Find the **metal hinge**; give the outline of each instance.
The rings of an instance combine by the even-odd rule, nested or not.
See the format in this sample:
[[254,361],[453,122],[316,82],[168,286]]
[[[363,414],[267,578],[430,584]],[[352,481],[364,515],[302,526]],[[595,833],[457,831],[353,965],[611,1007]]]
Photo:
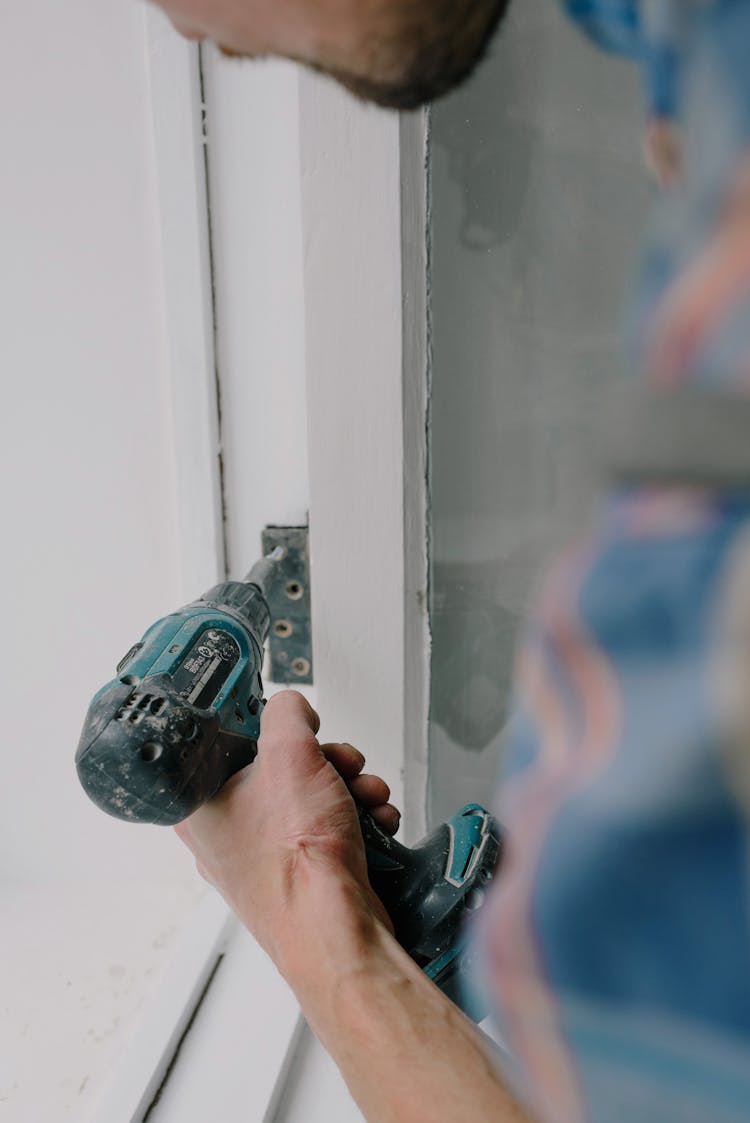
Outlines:
[[271,667],[270,680],[279,684],[313,684],[313,668],[309,566],[309,527],[282,527],[268,526],[262,533],[262,548],[264,557],[280,546],[285,552],[278,567],[276,576],[266,593],[271,616],[269,647]]

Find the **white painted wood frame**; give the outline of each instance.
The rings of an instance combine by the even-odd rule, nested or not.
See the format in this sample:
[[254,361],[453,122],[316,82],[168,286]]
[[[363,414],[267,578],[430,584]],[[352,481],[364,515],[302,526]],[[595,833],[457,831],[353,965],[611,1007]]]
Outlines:
[[403,117],[361,105],[324,78],[300,72],[300,130],[306,314],[306,358],[314,631],[317,695],[328,736],[354,741],[391,784],[395,799],[405,808],[404,825],[407,842],[424,833],[429,661],[428,576],[426,537],[427,485],[427,117],[423,114]]
[[[300,495],[273,483],[277,515],[257,496],[264,483],[242,440],[256,428],[261,407],[263,462],[269,470],[284,433],[284,412],[294,397],[293,431],[299,434],[299,403],[306,415],[307,473],[311,535],[315,701],[323,718],[322,737],[359,743],[403,807],[407,842],[423,834],[426,779],[429,652],[427,530],[426,116],[400,117],[362,106],[323,78],[290,68],[282,81],[297,92],[273,127],[290,130],[298,150],[290,165],[297,181],[275,195],[265,189],[242,196],[249,211],[261,204],[264,225],[283,224],[291,273],[281,291],[299,343],[300,370],[291,358],[268,389],[268,371],[248,343],[221,339],[221,304],[216,351],[211,293],[251,286],[259,328],[278,314],[279,288],[265,280],[274,263],[271,240],[261,285],[252,253],[230,264],[222,283],[222,256],[232,245],[232,228],[214,237],[218,285],[209,244],[208,190],[203,152],[203,80],[197,51],[178,42],[152,15],[153,95],[173,379],[178,484],[186,595],[196,595],[225,567],[219,452],[225,464],[229,542],[235,543],[230,566],[239,576],[262,523],[300,518]],[[151,1117],[156,1123],[187,1122],[184,1109],[207,1084],[237,1088],[236,1115],[266,1120],[299,1118],[299,1102],[280,1094],[283,1080],[306,1097],[314,1086],[335,1088],[271,966],[250,953],[215,900],[186,934],[169,978],[148,1009],[96,1116],[100,1123],[140,1123],[174,1057],[186,1026],[191,1026]],[[282,1011],[274,1034],[252,1034],[262,1052],[253,1058],[270,1078],[253,1084],[254,1100],[237,1083],[236,1056],[220,1046],[228,1032],[250,1036],[266,1001]],[[268,103],[263,105],[261,71],[254,72],[255,91],[246,112],[278,106],[279,70],[267,69]],[[223,92],[212,71],[208,69],[208,136],[222,96],[237,97],[234,76]],[[338,1104],[320,1105],[326,1120],[358,1118],[344,1092]],[[247,975],[252,958],[256,1002],[247,1004]],[[220,426],[216,386],[232,414]],[[226,952],[214,985],[203,993],[220,956]]]
[[[176,496],[182,595],[187,602],[221,579],[226,571],[220,472],[221,455],[213,309],[210,225],[203,117],[202,77],[199,49],[177,37],[161,11],[144,9],[148,49],[159,216],[162,238],[164,299],[172,402]],[[117,1065],[97,1098],[83,1106],[82,1119],[104,1123],[136,1123],[144,1118],[236,924],[218,896],[210,894],[204,900],[177,942],[171,965],[143,1010]]]
[[[182,596],[187,603],[224,577],[226,566],[221,488],[221,449],[214,336],[213,288],[205,146],[201,61],[198,48],[181,40],[161,12],[148,7],[143,14],[149,54],[158,209],[162,242],[163,279],[170,375]],[[81,1118],[92,1123],[140,1123],[154,1098],[236,924],[219,896],[207,895],[180,937],[166,975],[150,995],[114,1068],[95,1099],[83,1105]]]
[[226,566],[220,472],[221,446],[214,333],[213,286],[205,147],[202,77],[199,48],[180,39],[162,12],[148,7],[144,12],[148,39],[159,216],[162,241],[163,277],[171,383],[176,472],[179,549],[184,597],[195,598],[225,576]]
[[[254,156],[279,160],[278,144],[268,153],[267,113],[284,136],[280,147],[298,142],[299,254],[289,244],[290,227],[298,229],[288,182],[269,198],[265,163],[257,171],[266,227],[279,232],[289,277],[285,315],[299,333],[296,267],[302,268],[304,367],[307,407],[316,704],[323,718],[322,737],[352,740],[367,752],[371,768],[387,776],[397,801],[406,807],[407,838],[423,834],[428,684],[426,505],[427,444],[426,175],[427,119],[422,115],[403,118],[364,108],[322,78],[273,66],[253,73],[246,88],[237,70],[211,75],[209,117],[228,115],[220,126],[243,149],[249,135],[254,139],[236,171],[247,206],[253,208],[252,179],[244,163]],[[261,970],[247,941],[225,957],[216,983],[200,1010],[152,1118],[152,1123],[184,1123],[195,1105],[220,1103],[222,1113],[280,1123],[353,1123],[361,1117],[323,1050],[295,1018],[282,980],[256,979],[249,1007],[249,970]],[[222,384],[236,403],[261,401],[263,372],[254,369],[253,354],[225,354],[220,345]],[[279,254],[267,259],[266,237],[243,229],[258,219],[240,215],[237,237],[254,247],[261,260],[239,261],[240,270],[261,267],[273,277]],[[249,495],[246,508],[229,505],[231,538],[248,540],[260,501]],[[234,1042],[240,1040],[262,1055],[264,1079],[258,1082],[238,1061]],[[240,273],[231,282],[252,286],[261,305],[249,314],[272,319],[273,296]],[[265,121],[237,121],[238,102],[247,98],[247,113],[260,112]],[[255,1031],[259,1008],[272,1027],[260,1042]],[[271,434],[283,418],[271,401],[268,412]],[[287,390],[299,399],[293,377]],[[243,387],[231,386],[232,378],[243,378]]]

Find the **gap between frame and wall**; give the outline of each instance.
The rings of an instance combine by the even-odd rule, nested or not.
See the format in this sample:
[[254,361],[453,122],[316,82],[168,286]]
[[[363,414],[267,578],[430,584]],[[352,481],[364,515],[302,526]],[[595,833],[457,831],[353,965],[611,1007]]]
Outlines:
[[431,661],[430,586],[430,414],[432,365],[430,304],[431,255],[430,111],[402,115],[400,132],[403,332],[403,398],[404,590],[404,785],[405,817],[410,826],[410,841],[422,836],[426,830],[429,757],[429,718]]
[[191,600],[226,576],[226,558],[219,378],[217,366],[215,301],[209,189],[207,173],[203,69],[200,49],[178,39],[163,13],[148,8],[144,13],[150,65],[158,217],[161,235],[164,302],[172,405],[179,548],[183,595]]

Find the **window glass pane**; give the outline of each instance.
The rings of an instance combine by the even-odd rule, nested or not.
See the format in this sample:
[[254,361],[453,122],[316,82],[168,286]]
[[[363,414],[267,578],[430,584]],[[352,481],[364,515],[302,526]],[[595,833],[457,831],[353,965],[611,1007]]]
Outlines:
[[488,799],[499,761],[499,738],[507,712],[514,648],[540,569],[555,544],[569,540],[590,502],[593,482],[586,464],[596,423],[591,388],[617,374],[622,297],[633,261],[633,231],[640,229],[649,191],[637,144],[643,108],[634,69],[597,53],[562,17],[550,0],[516,2],[491,57],[465,89],[434,107],[432,128],[433,240],[432,557],[432,627],[434,636],[430,733],[431,771],[429,813],[433,821],[453,813],[462,801]]

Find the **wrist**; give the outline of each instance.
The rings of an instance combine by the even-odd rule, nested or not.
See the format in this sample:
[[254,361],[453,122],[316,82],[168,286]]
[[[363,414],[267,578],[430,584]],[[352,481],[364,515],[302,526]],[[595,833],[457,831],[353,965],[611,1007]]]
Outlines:
[[357,1066],[372,1047],[382,1053],[389,1040],[388,1029],[395,1010],[406,994],[420,1006],[436,999],[454,1009],[407,954],[368,904],[369,892],[353,879],[336,879],[327,887],[320,879],[305,901],[304,916],[296,927],[290,927],[277,945],[276,965],[297,997],[310,1028],[341,1067]]
[[297,992],[311,980],[319,979],[328,966],[346,968],[360,962],[377,943],[380,930],[388,934],[389,923],[385,911],[369,885],[344,865],[318,850],[308,847],[297,849],[286,864],[271,875],[276,891],[259,893],[257,885],[249,883],[234,898],[232,905],[239,918],[265,950],[292,988]]
[[300,995],[365,968],[375,950],[379,947],[383,938],[393,939],[375,911],[372,890],[362,885],[353,875],[338,871],[323,871],[316,869],[299,870],[293,898],[288,904],[277,933],[273,955],[277,966],[292,988]]

